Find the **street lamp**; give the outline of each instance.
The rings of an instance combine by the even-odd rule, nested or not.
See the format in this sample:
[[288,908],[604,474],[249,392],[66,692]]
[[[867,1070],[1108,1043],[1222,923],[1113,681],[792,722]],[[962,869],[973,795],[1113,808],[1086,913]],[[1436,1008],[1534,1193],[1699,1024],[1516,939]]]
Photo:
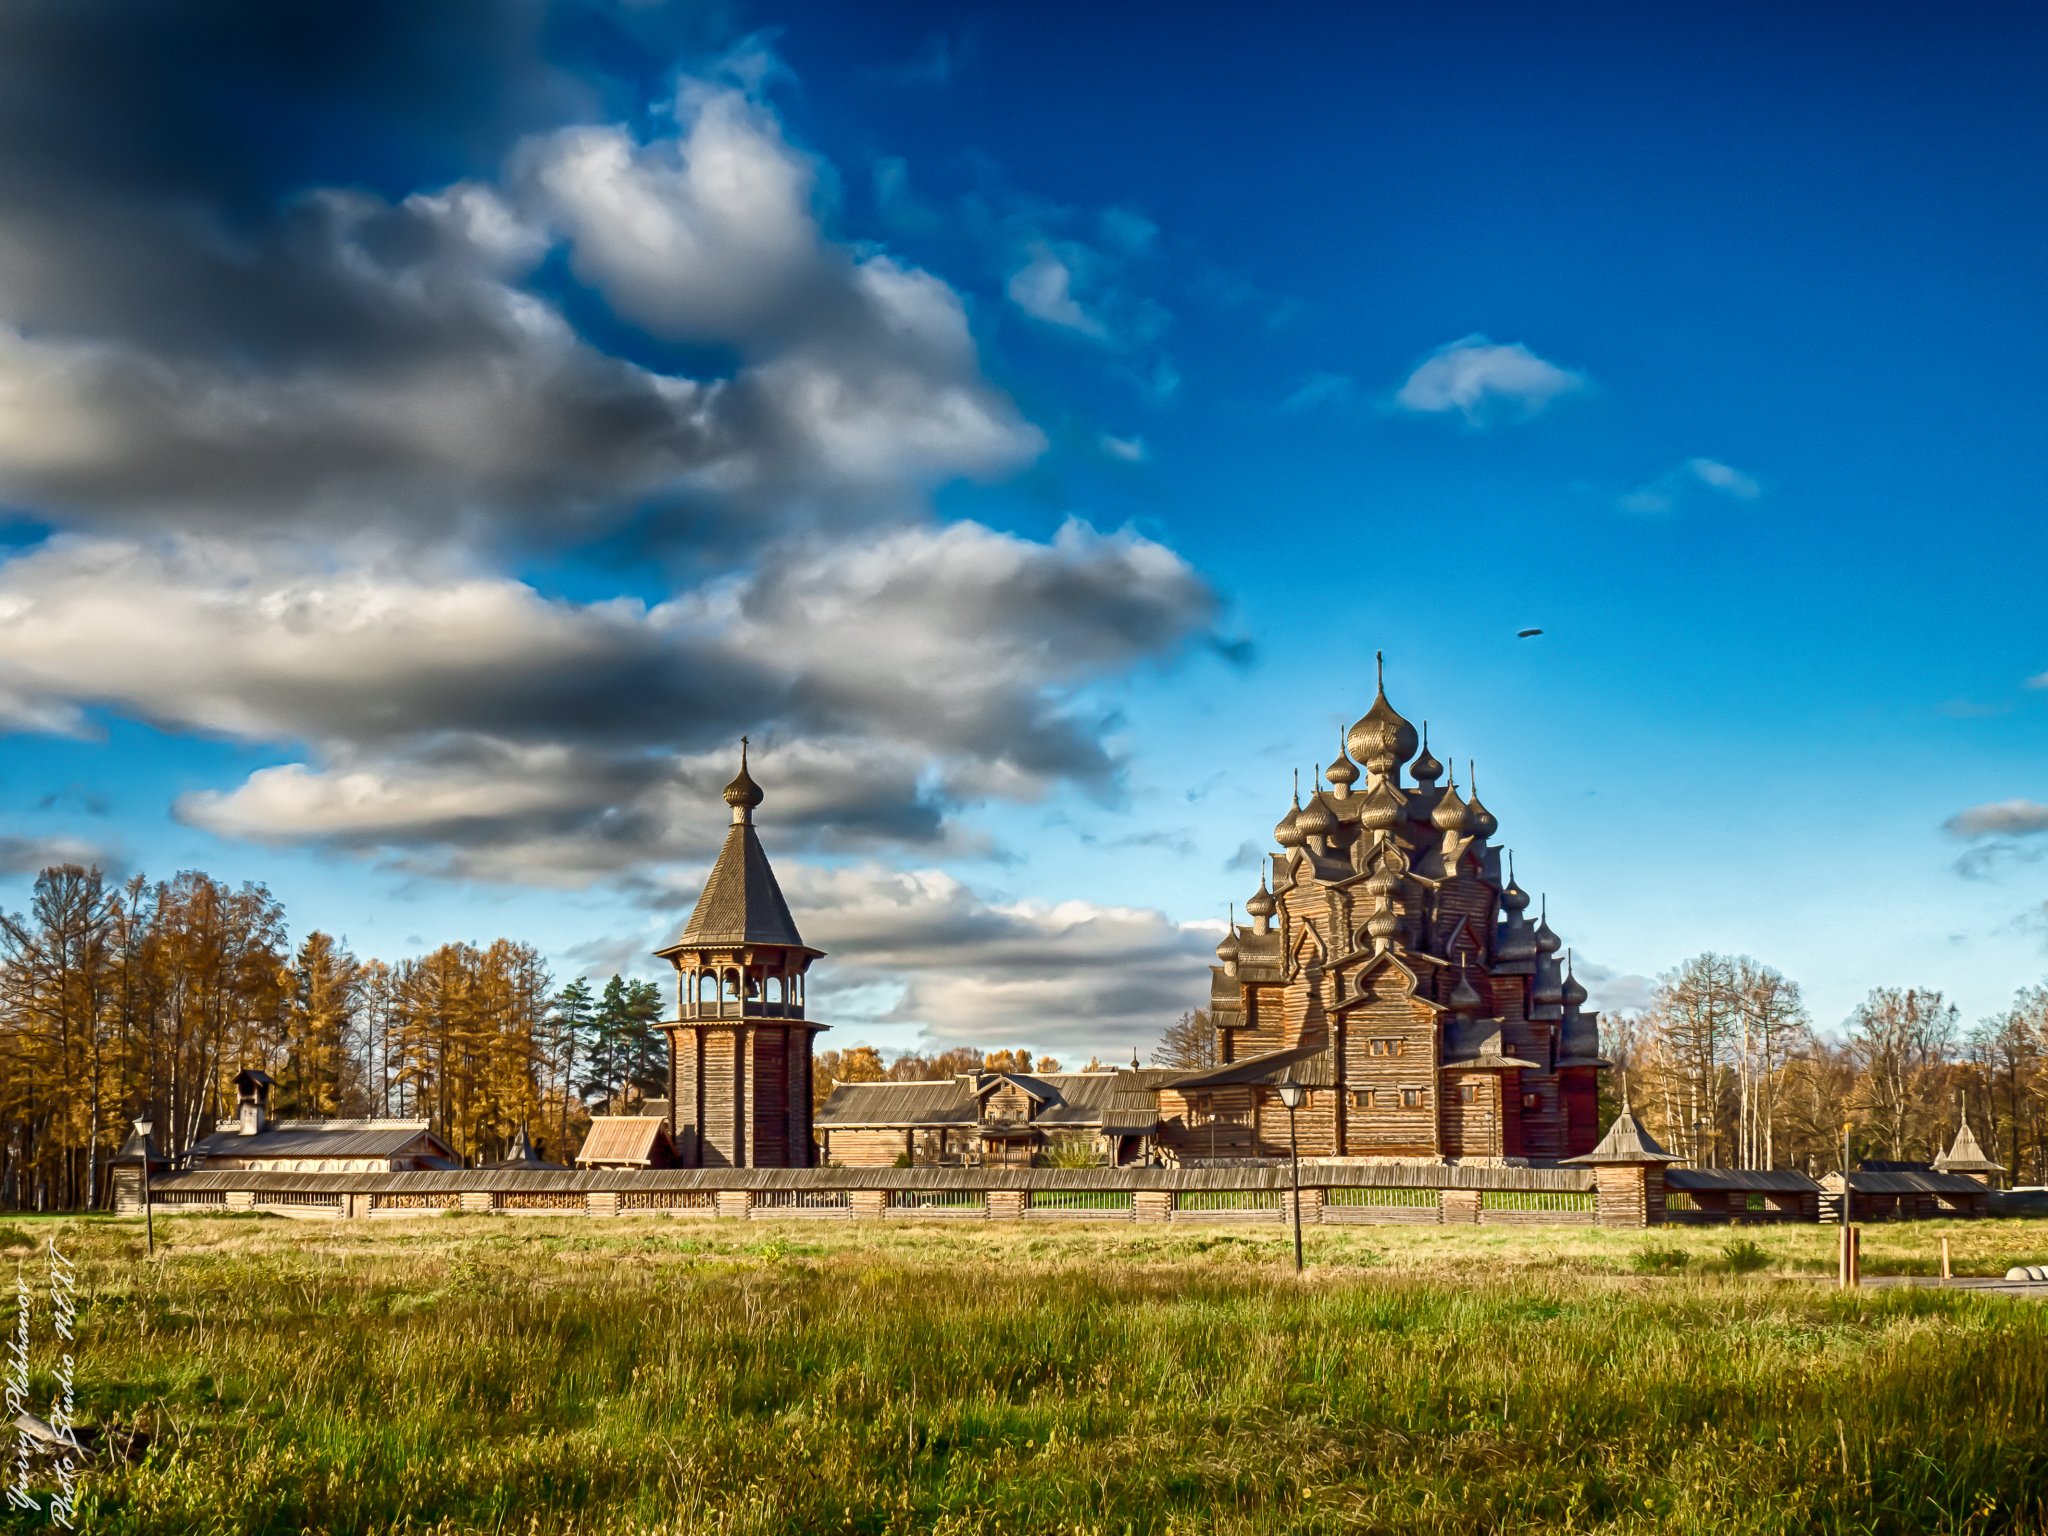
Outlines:
[[150,1140],[153,1130],[153,1121],[147,1118],[139,1118],[133,1123],[141,1144],[142,1170],[142,1189],[144,1201],[147,1254],[153,1257],[153,1213],[150,1188]]
[[1304,1267],[1300,1198],[1298,1139],[1296,1132],[1296,1112],[1305,1100],[1306,1087],[1289,1077],[1275,1085],[1278,1096],[1288,1112],[1292,1179],[1293,1233],[1297,1274],[1301,1273]]

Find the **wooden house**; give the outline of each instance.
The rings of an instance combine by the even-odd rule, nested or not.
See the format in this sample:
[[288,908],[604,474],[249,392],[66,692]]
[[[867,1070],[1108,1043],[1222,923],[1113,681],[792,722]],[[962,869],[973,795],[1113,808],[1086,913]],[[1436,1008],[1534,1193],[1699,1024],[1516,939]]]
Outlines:
[[816,1118],[825,1160],[845,1166],[940,1165],[1023,1167],[1058,1144],[1080,1142],[1112,1166],[1146,1161],[1159,1126],[1157,1086],[1179,1075],[1171,1070],[1134,1068],[1075,1073],[978,1072],[936,1081],[837,1084]]
[[267,1115],[272,1079],[259,1069],[246,1069],[237,1074],[238,1107],[237,1118],[195,1142],[186,1157],[187,1166],[198,1170],[330,1173],[415,1171],[459,1166],[453,1150],[420,1119],[369,1118],[271,1121]]

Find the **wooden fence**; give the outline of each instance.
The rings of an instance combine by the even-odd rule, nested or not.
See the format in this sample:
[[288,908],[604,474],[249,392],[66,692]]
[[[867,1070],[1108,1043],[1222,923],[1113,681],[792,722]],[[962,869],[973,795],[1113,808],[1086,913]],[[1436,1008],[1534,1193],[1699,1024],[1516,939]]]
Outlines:
[[[1179,1169],[904,1169],[496,1170],[387,1173],[319,1173],[196,1171],[158,1175],[152,1180],[152,1202],[159,1211],[256,1211],[301,1218],[413,1217],[444,1212],[581,1215],[667,1215],[745,1219],[823,1219],[1095,1221],[1280,1224],[1292,1217],[1292,1185],[1285,1166]],[[1301,1213],[1304,1223],[1592,1224],[1599,1219],[1592,1172],[1573,1168],[1325,1164],[1301,1168]],[[140,1170],[121,1169],[116,1178],[116,1210],[140,1213]]]

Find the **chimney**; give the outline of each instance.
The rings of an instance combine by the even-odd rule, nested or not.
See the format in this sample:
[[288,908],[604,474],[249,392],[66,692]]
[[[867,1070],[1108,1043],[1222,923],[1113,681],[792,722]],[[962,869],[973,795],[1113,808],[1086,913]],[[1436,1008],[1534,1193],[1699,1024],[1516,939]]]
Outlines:
[[267,1117],[267,1104],[272,1081],[267,1074],[258,1069],[245,1069],[236,1076],[238,1096],[238,1134],[245,1136],[259,1135],[265,1128]]

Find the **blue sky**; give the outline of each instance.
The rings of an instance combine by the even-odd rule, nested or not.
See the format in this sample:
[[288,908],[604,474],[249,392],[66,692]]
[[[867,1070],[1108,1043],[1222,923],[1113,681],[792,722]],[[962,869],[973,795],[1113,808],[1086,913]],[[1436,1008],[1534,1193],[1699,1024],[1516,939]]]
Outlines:
[[997,1042],[1119,1054],[1194,1002],[1224,903],[1247,895],[1294,770],[1326,762],[1386,652],[1390,694],[1481,787],[1523,874],[1616,1008],[1699,949],[1745,950],[1799,980],[1824,1026],[1877,984],[1933,986],[1979,1017],[2043,973],[2048,644],[2029,596],[2042,549],[2043,21],[2021,8],[1310,7],[1260,18],[1201,8],[474,5],[273,14],[260,7],[30,6],[0,27],[0,506],[2,902],[19,905],[42,858],[96,854],[120,868],[265,880],[293,918],[384,956],[503,933],[541,944],[562,972],[633,964],[684,916],[719,830],[731,739],[754,736],[766,833],[810,936],[831,950],[838,1043]]

